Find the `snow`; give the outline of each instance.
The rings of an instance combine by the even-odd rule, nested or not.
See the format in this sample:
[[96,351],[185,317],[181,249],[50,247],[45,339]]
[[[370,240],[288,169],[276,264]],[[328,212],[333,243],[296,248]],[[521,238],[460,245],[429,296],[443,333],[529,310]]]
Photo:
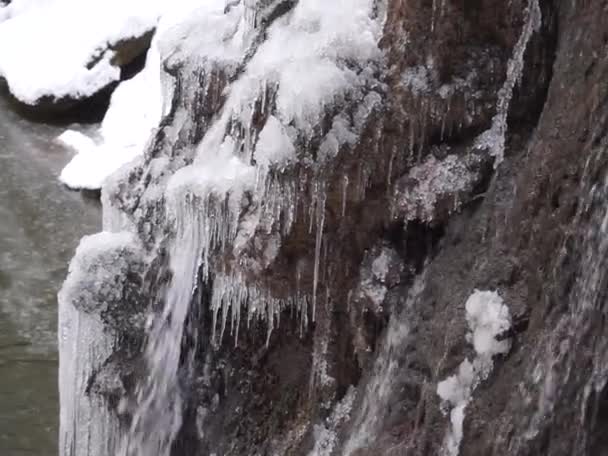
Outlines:
[[109,109],[97,134],[92,138],[76,131],[68,130],[57,139],[78,153],[63,170],[59,179],[70,188],[79,189],[99,189],[111,174],[143,153],[145,147],[152,133],[159,123],[164,109],[163,91],[161,81],[161,67],[160,42],[172,28],[191,15],[193,11],[200,8],[200,2],[193,0],[183,0],[174,4],[172,9],[162,16],[158,24],[157,32],[147,55],[145,68],[133,78],[120,84],[113,94]]
[[437,388],[437,394],[442,400],[444,409],[449,410],[451,427],[447,431],[443,446],[443,453],[447,456],[457,456],[463,435],[464,412],[472,397],[473,392],[480,382],[487,379],[493,367],[493,356],[508,353],[512,342],[507,338],[499,340],[499,336],[503,335],[511,326],[511,318],[509,310],[497,292],[475,290],[465,304],[467,322],[469,330],[466,336],[468,342],[472,343],[476,356],[472,362],[465,358],[459,366],[457,373],[438,383]]
[[295,155],[295,148],[288,134],[286,129],[276,117],[270,116],[267,121],[259,136],[254,156],[256,163],[261,166],[269,166],[275,164],[281,164],[287,161]]
[[[313,0],[296,5],[293,12],[270,26],[267,40],[263,42],[247,66],[244,75],[230,88],[222,123],[226,123],[235,116],[247,125],[252,102],[273,84],[278,86],[276,97],[277,112],[268,119],[260,135],[254,156],[259,165],[286,163],[295,156],[292,134],[287,126],[294,122],[295,126],[310,133],[320,120],[324,107],[363,85],[369,76],[365,72],[346,67],[343,62],[357,62],[364,69],[366,62],[381,58],[377,43],[381,28],[379,22],[372,19],[373,2],[366,0],[327,2]],[[253,7],[237,5],[224,15],[224,1],[212,0],[203,5],[193,0],[183,0],[169,13],[162,16],[144,71],[118,88],[113,96],[110,108],[97,137],[84,139],[79,132],[69,131],[58,139],[79,152],[60,175],[61,181],[71,188],[99,189],[110,174],[142,153],[163,112],[163,101],[160,77],[160,57],[171,54],[185,55],[194,60],[237,62],[243,58],[252,36],[242,9]],[[342,142],[355,142],[356,136],[337,119],[332,133],[323,146],[322,155],[331,156]],[[200,149],[217,149],[223,140],[222,135],[208,135]]]
[[437,392],[441,399],[448,402],[453,406],[457,406],[458,404],[465,403],[469,400],[471,394],[471,390],[474,384],[475,376],[473,365],[468,359],[465,359],[459,366],[457,374],[449,377],[445,380],[439,383],[437,388]]
[[154,29],[166,2],[159,0],[44,0],[32,1],[16,0],[2,10],[0,17],[0,76],[5,78],[13,95],[24,103],[34,104],[43,97],[49,96],[58,99],[66,97],[78,99],[93,95],[120,77],[120,69],[111,62],[115,52],[108,47],[126,39],[138,37]]
[[291,15],[278,21],[270,28],[268,38],[259,49],[249,66],[248,77],[266,81],[276,81],[279,86],[277,96],[278,118],[287,125],[293,121],[299,129],[309,130],[317,123],[324,107],[358,86],[363,80],[363,76],[344,66],[341,62],[349,61],[362,63],[380,58],[380,52],[377,45],[381,24],[372,19],[373,2],[369,0],[338,0],[330,2],[322,0],[311,0],[298,3]]
[[417,97],[428,93],[434,82],[437,78],[434,61],[432,57],[428,56],[425,65],[419,65],[407,68],[403,72],[401,76],[401,82],[405,87],[409,88],[413,95]]
[[[79,310],[90,313],[101,313],[111,305],[119,305],[124,297],[122,293],[122,285],[129,270],[134,258],[139,255],[139,247],[136,236],[130,233],[124,232],[116,233],[103,232],[90,236],[86,236],[82,239],[70,264],[68,276],[65,281],[59,296],[60,300],[69,302]],[[99,284],[105,284],[101,289]]]
[[30,9],[35,8],[39,3],[40,5],[41,0],[16,0],[8,4],[0,4],[0,23],[11,18],[28,11]]
[[475,350],[479,356],[484,357],[507,353],[510,348],[510,343],[509,339],[497,341],[496,337],[506,332],[511,326],[511,319],[508,307],[504,304],[502,299],[496,292],[490,291],[482,291],[476,290],[469,298],[466,303],[466,317],[470,331],[467,340],[472,343]]

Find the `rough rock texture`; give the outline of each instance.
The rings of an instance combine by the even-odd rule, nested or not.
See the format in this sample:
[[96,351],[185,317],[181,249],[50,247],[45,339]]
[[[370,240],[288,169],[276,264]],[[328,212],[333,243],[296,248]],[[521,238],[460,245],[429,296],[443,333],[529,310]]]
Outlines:
[[[183,336],[183,350],[194,357],[195,373],[182,381],[185,400],[184,422],[173,449],[174,455],[405,455],[451,454],[444,441],[453,425],[437,394],[437,384],[454,373],[473,349],[466,339],[465,302],[475,289],[498,291],[513,316],[510,353],[495,358],[492,373],[476,388],[466,408],[460,455],[608,455],[605,427],[608,414],[606,300],[608,102],[608,7],[604,1],[447,0],[388,0],[381,47],[386,55],[379,68],[371,68],[376,82],[363,88],[363,97],[374,93],[382,103],[373,104],[355,142],[342,144],[322,167],[314,167],[324,138],[331,134],[336,113],[353,117],[358,103],[344,99],[329,108],[312,141],[296,144],[300,152],[314,158],[277,173],[285,188],[296,189],[298,213],[288,234],[271,229],[257,231],[237,262],[231,252],[215,260],[226,269],[244,267],[245,282],[266,291],[256,299],[286,301],[295,296],[316,310],[285,307],[267,340],[269,321],[242,320],[237,342],[229,328],[212,344],[215,320],[210,304],[215,276],[200,275],[187,323],[200,337]],[[162,210],[166,202],[157,189],[178,169],[191,162],[197,145],[226,101],[224,88],[239,77],[239,65],[212,66],[171,56],[164,69],[175,82],[172,108],[140,163],[116,176],[104,190],[106,230],[135,230],[149,254],[145,289],[152,311],[161,307],[170,275],[167,258],[174,227]],[[504,152],[479,139],[505,108],[509,118]],[[523,68],[510,103],[503,103],[518,51],[524,51]],[[277,6],[256,26],[262,28],[293,7],[293,2],[267,2]],[[263,124],[274,107],[257,106],[251,129]],[[281,238],[277,252],[267,253],[273,236]],[[542,25],[534,32],[535,10],[542,12]],[[532,38],[518,49],[528,28]],[[133,384],[124,385],[125,395],[133,394]]]

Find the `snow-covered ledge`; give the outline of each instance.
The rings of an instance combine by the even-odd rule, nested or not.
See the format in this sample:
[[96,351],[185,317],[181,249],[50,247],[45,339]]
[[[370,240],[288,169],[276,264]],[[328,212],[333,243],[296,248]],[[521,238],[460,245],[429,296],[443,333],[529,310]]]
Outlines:
[[[51,104],[66,100],[81,100],[89,98],[120,79],[121,65],[129,63],[123,52],[126,47],[130,48],[135,40],[150,34],[154,29],[167,3],[156,0],[95,0],[91,1],[71,0],[16,0],[0,9],[0,78],[5,80],[9,90],[16,99],[27,105]],[[132,60],[134,52],[127,52]]]

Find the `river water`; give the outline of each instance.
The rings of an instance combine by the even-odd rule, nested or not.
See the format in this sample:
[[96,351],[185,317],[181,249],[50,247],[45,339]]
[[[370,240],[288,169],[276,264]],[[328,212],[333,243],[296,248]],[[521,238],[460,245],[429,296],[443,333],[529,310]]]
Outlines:
[[70,153],[52,142],[63,128],[28,122],[11,111],[4,100],[0,99],[0,456],[52,456],[57,454],[58,414],[57,369],[58,365],[56,336],[57,314],[57,292],[67,272],[67,267],[81,236],[99,231],[101,223],[101,211],[98,203],[66,189],[59,183],[57,177],[62,167],[70,159]]

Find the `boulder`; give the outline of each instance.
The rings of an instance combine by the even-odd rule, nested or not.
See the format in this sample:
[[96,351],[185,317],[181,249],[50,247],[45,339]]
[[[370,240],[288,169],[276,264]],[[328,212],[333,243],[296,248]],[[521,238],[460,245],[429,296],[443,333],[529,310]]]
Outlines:
[[73,0],[54,0],[49,2],[24,2],[12,3],[0,9],[0,76],[2,85],[17,109],[30,117],[54,118],[76,113],[71,120],[78,120],[81,115],[96,120],[105,111],[111,92],[119,81],[129,77],[142,68],[161,10],[155,1],[149,6],[139,0],[100,2],[77,2]]

